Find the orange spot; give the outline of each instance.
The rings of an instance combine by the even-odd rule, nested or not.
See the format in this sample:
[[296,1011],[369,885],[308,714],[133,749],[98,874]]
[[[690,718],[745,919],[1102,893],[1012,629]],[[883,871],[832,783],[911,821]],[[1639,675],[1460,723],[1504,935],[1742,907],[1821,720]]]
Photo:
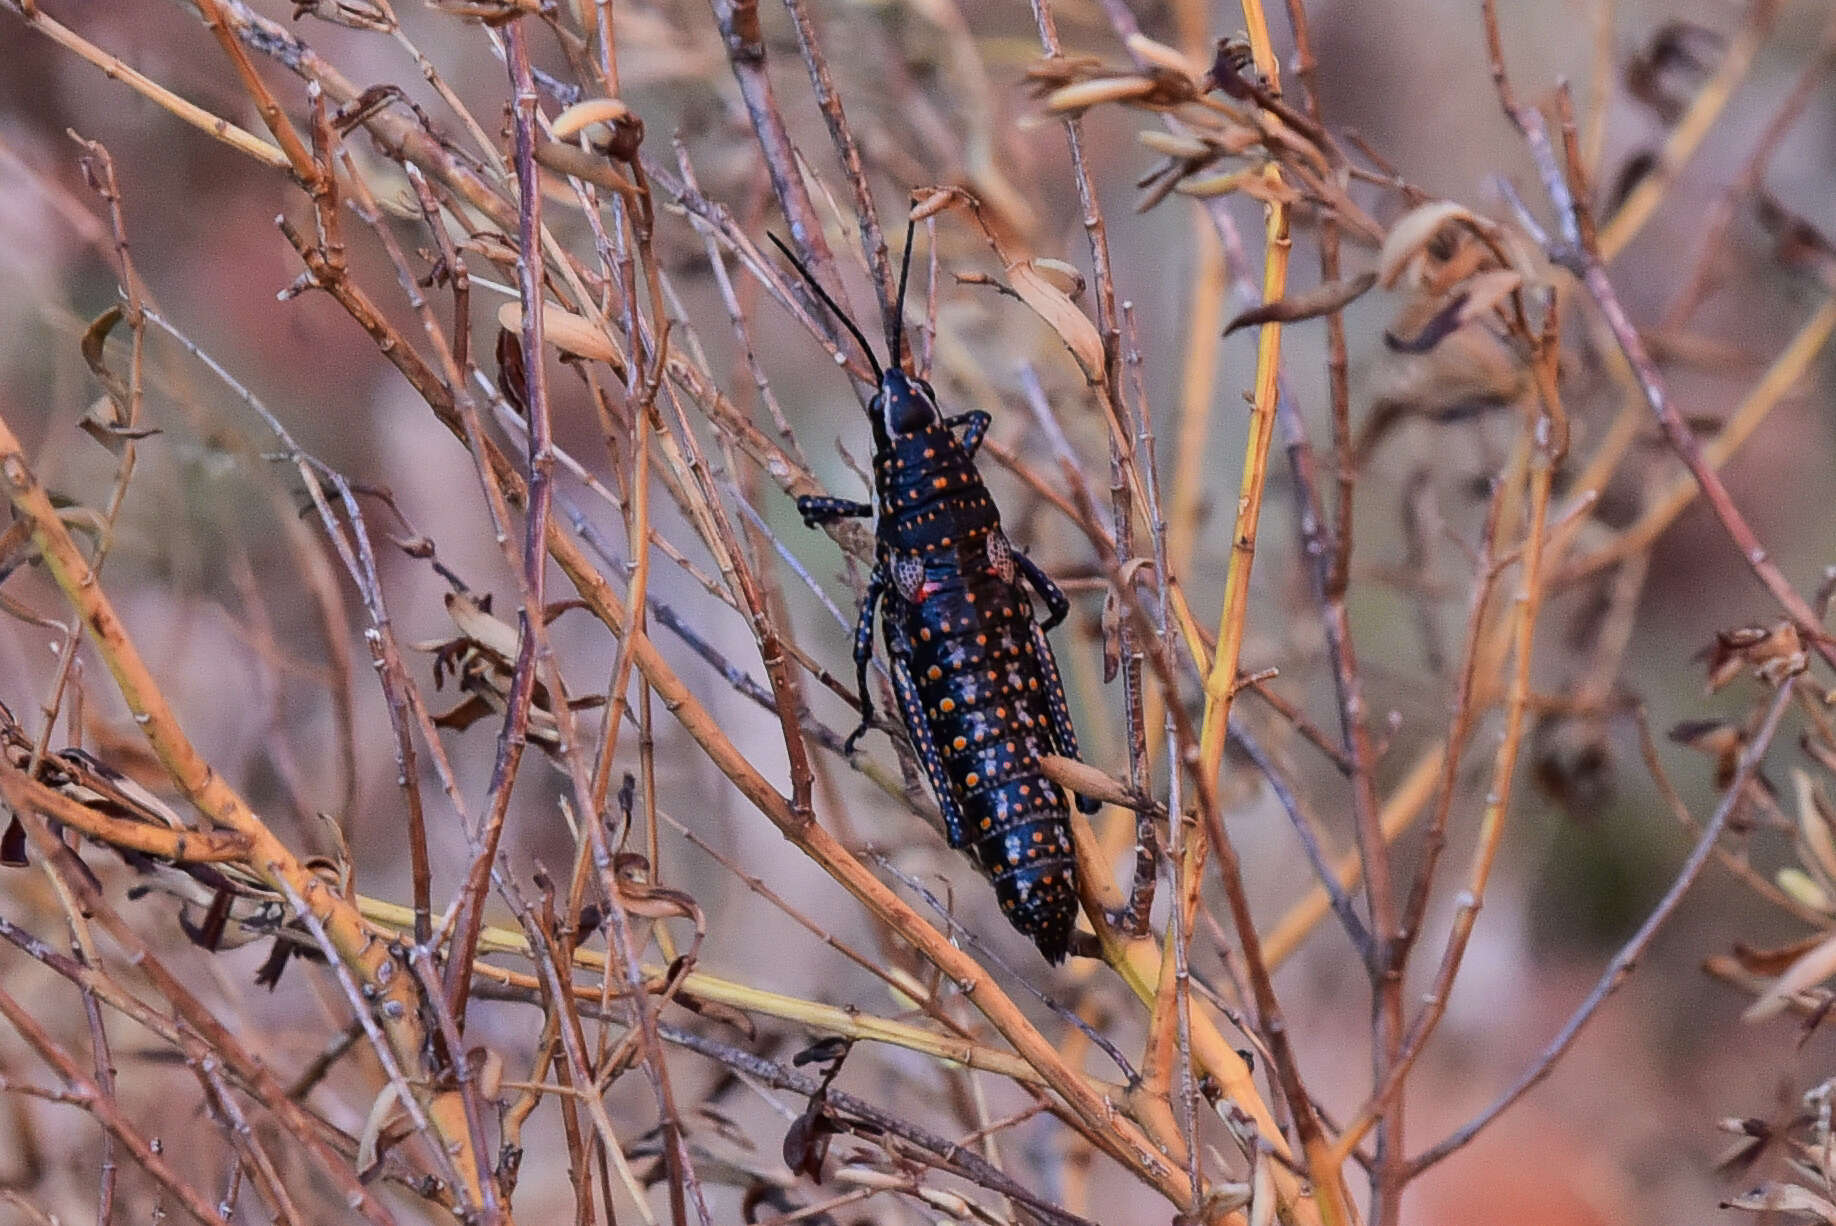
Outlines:
[[933,665],[926,671],[930,680],[936,680],[942,677],[942,670],[939,666]]
[[966,738],[960,735],[955,737],[952,743],[952,747],[957,750],[965,749],[968,743]]
[[953,711],[956,705],[953,699],[949,698],[944,698],[939,705],[940,710],[947,713]]
[[948,480],[946,477],[938,477],[933,479],[933,488],[939,490],[947,488]]
[[971,772],[965,777],[965,786],[970,787],[974,787],[978,785],[980,781],[979,773]]

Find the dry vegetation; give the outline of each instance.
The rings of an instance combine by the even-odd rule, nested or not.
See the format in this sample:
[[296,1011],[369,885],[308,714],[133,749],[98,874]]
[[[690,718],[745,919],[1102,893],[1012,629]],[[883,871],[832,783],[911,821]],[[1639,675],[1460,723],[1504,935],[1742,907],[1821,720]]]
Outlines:
[[[19,1221],[1095,1222],[1402,1223],[1410,1184],[1449,1165],[1566,1060],[1702,877],[1749,891],[1659,974],[1712,977],[1782,1051],[1819,1031],[1836,965],[1836,766],[1826,472],[1802,490],[1724,484],[1727,462],[1780,428],[1827,471],[1827,429],[1780,424],[1836,327],[1836,253],[1815,215],[1773,190],[1777,150],[1826,91],[1833,46],[1820,6],[1751,0],[1707,24],[1593,0],[1543,24],[1478,3],[1451,6],[1436,54],[1492,73],[1466,112],[1507,118],[1491,178],[1431,190],[1331,109],[1335,5],[820,3],[366,0],[95,6],[0,0],[0,64],[22,105],[53,82],[134,111],[138,137],[19,147],[0,125],[0,185],[56,233],[69,286],[20,279],[5,316],[48,345],[0,395],[6,636],[0,727],[0,1204]],[[1073,820],[1085,917],[1074,958],[1056,972],[1000,920],[986,882],[949,849],[896,723],[843,752],[858,706],[846,653],[872,535],[797,527],[793,495],[862,495],[868,361],[764,239],[778,232],[873,336],[890,326],[907,222],[916,253],[907,350],[952,407],[995,416],[981,460],[1014,535],[1075,597],[1058,646],[1087,758],[1050,769],[1107,808]],[[1586,821],[1629,803],[1669,882],[1534,1027],[1532,1053],[1449,1128],[1434,1056],[1501,880],[1525,881],[1523,825]],[[1789,1085],[1718,1104],[1731,1132],[1729,1208],[1836,1224],[1828,1051]],[[1691,609],[1645,598],[1684,515],[1740,614],[1705,655],[1720,708],[1701,698]],[[1620,259],[1684,183],[1702,200],[1680,246],[1628,288]],[[1531,33],[1557,39],[1586,71],[1579,91],[1513,66]],[[1764,302],[1790,334],[1718,338],[1716,321]],[[184,283],[141,233],[203,232]],[[1733,107],[1765,53],[1791,84]],[[1732,112],[1744,126],[1737,155],[1698,156]],[[1303,949],[1328,992],[1280,970]]]

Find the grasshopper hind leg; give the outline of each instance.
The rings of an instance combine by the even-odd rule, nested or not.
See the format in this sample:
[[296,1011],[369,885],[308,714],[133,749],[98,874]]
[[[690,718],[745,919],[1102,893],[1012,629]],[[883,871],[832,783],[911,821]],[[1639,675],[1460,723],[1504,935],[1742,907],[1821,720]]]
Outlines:
[[[1070,715],[1061,677],[1043,626],[1036,624],[1032,627],[1034,652],[1043,682],[1050,730],[1057,752],[1064,757],[1081,760],[1076,734]],[[1074,800],[1079,810],[1087,815],[1094,815],[1102,809],[1101,800],[1074,793]]]
[[908,730],[915,755],[932,789],[945,825],[948,842],[954,848],[961,849],[970,843],[968,823],[931,727],[925,716],[924,706],[906,654],[895,650],[888,653],[895,695],[903,722]]
[[861,720],[844,741],[843,752],[852,755],[857,741],[872,728],[874,712],[868,673],[873,657],[873,632],[876,609],[886,589],[887,581],[882,568],[876,567],[870,578],[855,628],[853,655],[856,668]]

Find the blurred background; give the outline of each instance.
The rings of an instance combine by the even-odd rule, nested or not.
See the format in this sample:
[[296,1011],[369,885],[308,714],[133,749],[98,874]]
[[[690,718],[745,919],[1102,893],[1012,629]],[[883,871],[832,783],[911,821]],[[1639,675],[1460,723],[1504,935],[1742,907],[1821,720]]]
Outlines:
[[[516,598],[467,454],[325,294],[286,294],[302,270],[274,219],[310,215],[287,179],[188,127],[28,25],[10,1],[0,5],[0,406],[54,495],[101,506],[118,457],[77,428],[101,394],[78,346],[86,326],[119,298],[107,206],[85,182],[76,135],[112,154],[128,240],[149,301],[330,466],[393,495],[402,520],[373,512],[388,533],[433,538],[441,562],[510,609]],[[318,530],[250,405],[168,337],[148,345],[148,422],[103,579],[199,746],[296,848],[330,854],[341,829],[367,895],[405,900],[409,879],[388,713],[360,643],[361,607],[338,573],[348,624],[328,630],[296,536]],[[1766,196],[1823,235],[1836,231],[1836,94],[1824,0],[1555,0],[1502,6],[1502,35],[1520,95],[1570,81],[1597,143],[1595,198],[1604,213],[1743,36],[1756,47],[1699,147],[1610,271],[1628,311],[1650,333],[1682,412],[1711,434],[1832,288],[1812,240],[1794,254],[1753,192],[1729,196],[1762,133],[1805,83],[1763,176]],[[1713,864],[1632,977],[1542,1087],[1410,1191],[1404,1221],[1422,1226],[1726,1221],[1717,1203],[1755,1180],[1752,1169],[1721,1170],[1723,1116],[1777,1118],[1830,1073],[1831,1040],[1790,1020],[1742,1024],[1751,996],[1701,969],[1735,944],[1775,947],[1812,931]],[[1409,1086],[1409,1137],[1424,1148],[1482,1109],[1547,1043],[1669,882],[1692,840],[1651,782],[1631,720],[1546,718],[1534,730],[1504,851],[1445,1023]],[[1510,412],[1432,405],[1385,341],[1402,295],[1378,289],[1347,309],[1353,425],[1372,429],[1359,483],[1352,611],[1387,791],[1443,730],[1469,601],[1470,565],[1451,541],[1472,539],[1515,425]],[[891,219],[907,185],[960,182],[997,205],[1011,239],[1031,253],[1090,267],[1064,134],[1023,80],[1040,49],[1025,8],[931,0],[830,0],[817,6],[836,78]],[[1507,182],[1546,218],[1535,175],[1492,90],[1478,4],[1461,0],[1313,0],[1307,5],[1327,126],[1381,155],[1398,178],[1492,216],[1510,217]],[[1587,688],[1643,704],[1664,768],[1699,821],[1718,800],[1713,757],[1662,737],[1682,722],[1741,718],[1755,697],[1751,681],[1710,695],[1698,655],[1721,630],[1778,616],[1711,515],[1694,505],[1662,534],[1630,589],[1623,654],[1599,649],[1600,582],[1554,595],[1537,640],[1536,691],[1557,698]],[[675,171],[677,142],[704,192],[759,236],[780,223],[708,8],[662,0],[618,10],[622,100],[644,120],[648,155]],[[1182,463],[1178,423],[1190,353],[1199,205],[1180,194],[1137,212],[1154,154],[1136,139],[1149,117],[1113,107],[1088,114],[1084,133],[1167,472]],[[1102,476],[1102,434],[1079,405],[1079,374],[1021,303],[951,276],[1001,267],[971,226],[937,229],[939,390],[996,406],[993,440],[1049,474],[1054,460],[1024,405],[1025,380],[1041,378],[1091,472]],[[1817,357],[1726,469],[1730,489],[1789,578],[1810,593],[1830,564],[1836,481],[1826,355]],[[657,869],[708,915],[704,970],[814,1000],[891,1013],[898,1003],[696,846],[666,830]],[[663,810],[828,930],[871,947],[859,907],[749,807],[659,708],[655,783]],[[1089,969],[1049,971],[998,918],[984,882],[919,819],[838,764],[817,805],[823,824],[927,883],[1021,975],[1076,1001]],[[1328,918],[1276,975],[1304,1070],[1329,1115],[1352,1113],[1369,1090],[1367,986],[1342,932]],[[186,948],[166,899],[130,911],[279,1070],[297,1070],[347,1018],[316,970],[253,989],[261,945],[211,957]],[[183,97],[258,132],[260,118],[195,12],[160,0],[45,3],[39,9]],[[1079,612],[1055,637],[1090,760],[1116,774],[1123,765],[1116,688],[1102,684],[1101,602],[1086,545],[1009,471],[986,464],[1015,538],[1074,590]],[[746,282],[754,347],[813,470],[835,493],[857,498],[868,437],[845,380],[805,329]],[[1277,464],[1264,517],[1243,670],[1281,669],[1274,685],[1337,733],[1284,465]],[[1182,585],[1202,624],[1213,624],[1223,587],[1256,339],[1250,328],[1218,341],[1199,466],[1203,515]],[[70,1222],[90,1215],[98,1133],[73,1108],[0,1095],[0,1182]],[[1272,926],[1312,882],[1290,828],[1247,761],[1232,755],[1226,786],[1255,905]],[[401,29],[501,145],[507,78],[479,26],[450,11],[404,2]],[[66,615],[37,566],[6,579],[0,699],[36,733],[62,633],[21,619]],[[656,245],[710,367],[742,404],[756,399],[698,232],[666,206]],[[258,4],[361,87],[391,81],[448,123],[405,42],[266,0]],[[789,499],[716,451],[716,466],[851,623],[855,602],[833,543],[800,527]],[[671,637],[658,640],[739,747],[780,784],[786,761],[777,723]],[[558,773],[532,759],[515,796],[505,856],[517,872],[570,862]],[[1265,705],[1243,698],[1243,715],[1296,780],[1338,851],[1351,845],[1343,795],[1327,763]],[[1449,863],[1407,999],[1424,986],[1450,917],[1499,728],[1482,725],[1454,804]],[[762,7],[781,104],[819,179],[843,192],[784,12]],[[404,644],[452,638],[442,579],[420,560],[388,551],[384,587]],[[747,624],[659,559],[652,591],[730,660],[761,676]],[[1679,471],[1649,427],[1581,538],[1603,542]],[[105,671],[88,658],[79,670],[85,745],[126,770],[144,765]],[[852,1065],[840,1083],[879,1102],[948,1097],[933,1064],[895,1050]],[[783,1125],[711,1066],[675,1054],[678,1097],[720,1104],[773,1156]],[[1579,457],[1607,430],[1621,394],[1582,343],[1563,359]],[[1283,378],[1323,448],[1328,437],[1323,328],[1288,328]],[[164,1094],[195,1108],[196,1085],[121,1035],[124,1099],[155,1121]],[[803,648],[846,678],[848,633],[800,581],[783,594]],[[553,627],[569,676],[604,690],[618,644],[582,614]],[[4,870],[0,912],[51,940],[65,937],[38,873]],[[1167,1209],[1112,1170],[1098,1173],[1083,1210],[1102,1221],[1165,1220]],[[518,1202],[527,1222],[568,1211],[563,1159],[532,1145]],[[559,441],[598,473],[606,463],[590,400],[565,379],[556,391]],[[1066,52],[1127,64],[1102,5],[1057,6]],[[350,260],[411,338],[421,333],[375,240],[353,222]],[[42,985],[48,1025],[79,1044],[87,1023],[38,968],[6,949],[0,967],[18,996]],[[446,740],[462,789],[484,795],[498,723],[488,717]],[[156,1126],[202,1187],[222,1182],[223,1157],[188,1141],[199,1122],[169,1110]],[[458,888],[466,846],[442,809],[431,832],[436,905]],[[534,1009],[481,1005],[471,1024],[509,1054],[527,1047]],[[1014,1130],[1013,1167],[1052,1180],[1058,1139],[1038,1121]],[[1128,0],[1143,31],[1177,46],[1191,10]],[[1261,205],[1235,198],[1225,206],[1260,278]],[[385,200],[401,193],[399,173],[353,138],[351,152]],[[12,1032],[0,1032],[0,1075],[46,1079]],[[1752,856],[1762,878],[1791,861],[1790,840],[1759,831]],[[621,541],[616,513],[570,477],[562,493]],[[488,354],[501,294],[477,290],[475,348]],[[151,1185],[126,1172],[123,1220],[151,1221]],[[786,1058],[811,1035],[770,1021],[756,1045]],[[332,1086],[320,1107],[355,1130],[366,1102]],[[704,565],[690,525],[665,507],[659,530]],[[1204,11],[1206,43],[1243,27],[1234,4]],[[1296,284],[1317,280],[1312,229],[1297,227]],[[650,1119],[645,1090],[616,1088],[618,1119]],[[1787,793],[1796,750],[1781,736],[1769,782]],[[853,715],[811,685],[817,716],[844,732]],[[269,63],[262,71],[299,115],[299,83]],[[1124,1051],[1139,1046],[1139,1021],[1103,1015]],[[858,258],[845,275],[856,306],[872,301]],[[409,664],[439,711],[429,652]],[[1025,1101],[985,1078],[995,1116]],[[1687,50],[1636,73],[1665,35]],[[1405,205],[1373,191],[1370,210],[1387,225]],[[1279,50],[1292,48],[1284,14],[1270,11]],[[565,68],[538,39],[538,65]]]

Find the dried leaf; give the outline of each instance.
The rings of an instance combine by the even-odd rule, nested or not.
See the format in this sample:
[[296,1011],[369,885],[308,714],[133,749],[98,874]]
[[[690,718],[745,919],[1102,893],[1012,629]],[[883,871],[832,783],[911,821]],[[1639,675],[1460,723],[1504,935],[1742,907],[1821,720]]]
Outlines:
[[78,428],[112,453],[119,456],[127,444],[159,434],[161,430],[155,427],[130,427],[119,423],[115,402],[106,395],[98,399],[78,422]]
[[1048,777],[1080,795],[1105,802],[1127,806],[1138,803],[1125,787],[1101,769],[1075,759],[1048,754],[1041,757],[1041,763]]
[[[625,359],[616,341],[596,324],[582,316],[574,314],[555,304],[544,303],[543,322],[546,340],[564,352],[607,363],[622,375],[625,365]],[[510,332],[520,334],[523,322],[523,312],[520,303],[511,302],[501,305],[498,314],[499,325]]]
[[461,632],[479,646],[497,655],[507,664],[517,656],[520,638],[516,629],[488,612],[484,605],[465,593],[448,592],[444,599],[447,610]]
[[1264,1155],[1257,1161],[1251,1184],[1249,1219],[1250,1226],[1273,1226],[1276,1216],[1278,1196],[1273,1177],[1273,1162]]
[[1351,279],[1326,282],[1314,288],[1247,310],[1230,321],[1223,334],[1227,336],[1241,328],[1266,323],[1290,323],[1319,317],[1339,310],[1372,288],[1377,280],[1377,273],[1368,272]]
[[1005,269],[1012,291],[1055,331],[1091,382],[1101,382],[1105,375],[1106,361],[1103,343],[1095,324],[1054,281],[1035,266],[1036,261],[1026,260],[1009,264]]
[[631,196],[637,195],[637,188],[630,180],[615,170],[607,158],[630,142],[621,140],[618,135],[594,130],[601,136],[592,152],[572,144],[545,140],[538,141],[535,150],[536,161],[549,170],[587,182],[611,191]]
[[496,341],[495,351],[499,369],[497,384],[506,401],[521,418],[528,419],[527,375],[519,331],[500,327]]
[[1154,93],[1157,84],[1148,77],[1137,75],[1093,78],[1054,90],[1046,97],[1047,109],[1060,113],[1084,110],[1100,104],[1145,98]]
[[474,1047],[467,1054],[468,1065],[481,1096],[487,1102],[497,1101],[501,1092],[505,1068],[504,1058],[496,1049],[488,1047]]
[[1825,883],[1836,883],[1836,834],[1828,806],[1808,773],[1798,769],[1792,771],[1800,831],[1812,865],[1821,872]]
[[1378,266],[1379,280],[1385,288],[1393,287],[1404,269],[1430,242],[1443,227],[1451,222],[1462,223],[1481,233],[1490,232],[1490,224],[1463,206],[1451,201],[1441,200],[1424,204],[1403,215],[1389,230],[1379,254]]
[[1756,1022],[1770,1018],[1785,1008],[1795,994],[1816,985],[1836,972],[1836,935],[1825,939],[1803,955],[1760,996],[1743,1014],[1743,1021]]
[[1727,787],[1736,772],[1739,757],[1746,745],[1746,734],[1735,725],[1715,720],[1682,721],[1671,729],[1668,735],[1671,741],[1714,757],[1716,764],[1715,780],[1718,787]]
[[124,308],[118,305],[109,308],[96,317],[85,331],[80,341],[80,352],[86,363],[108,391],[111,399],[118,405],[125,406],[128,395],[128,385],[109,368],[104,360],[107,339],[113,329],[124,317]]
[[1147,129],[1137,134],[1137,140],[1151,150],[1176,159],[1191,161],[1209,158],[1215,155],[1217,151],[1214,146],[1197,136],[1186,132],[1168,132],[1156,129]]
[[1836,1224],[1836,1205],[1797,1185],[1778,1183],[1770,1183],[1747,1193],[1722,1202],[1721,1207],[1769,1214],[1795,1214],[1812,1216],[1826,1223]]
[[1058,54],[1038,59],[1029,64],[1024,74],[1034,98],[1044,97],[1053,90],[1074,82],[1103,74],[1103,61],[1095,56]]
[[812,1042],[793,1056],[792,1061],[794,1067],[802,1067],[815,1063],[830,1063],[844,1059],[852,1049],[852,1040],[843,1036],[826,1036]]
[[1781,621],[1769,627],[1750,626],[1717,632],[1715,643],[1697,653],[1696,658],[1708,660],[1708,689],[1711,693],[1730,683],[1743,669],[1751,668],[1757,677],[1771,685],[1780,684],[1785,678],[1803,672],[1808,662],[1796,626],[1788,621]]
[[1125,38],[1125,45],[1132,55],[1155,66],[1187,77],[1196,84],[1205,74],[1205,67],[1192,61],[1181,52],[1170,46],[1148,37],[1137,31]]
[[814,1183],[821,1184],[823,1163],[829,1149],[830,1139],[836,1130],[821,1112],[820,1100],[813,1100],[809,1108],[794,1120],[785,1134],[782,1147],[784,1161],[793,1173],[807,1175]]
[[1799,958],[1819,944],[1821,936],[1813,935],[1783,946],[1767,949],[1757,949],[1737,942],[1732,948],[1732,954],[1741,969],[1751,974],[1771,978],[1782,974]]
[[1820,883],[1799,868],[1787,866],[1778,870],[1775,876],[1776,883],[1781,890],[1798,902],[1815,910],[1827,912],[1832,910],[1829,894]]
[[1047,257],[1037,257],[1031,262],[1034,269],[1056,288],[1073,299],[1081,296],[1085,288],[1085,280],[1080,270],[1068,262]]
[[1261,167],[1248,167],[1222,173],[1188,178],[1180,182],[1174,189],[1180,194],[1196,198],[1209,198],[1234,194],[1242,190],[1250,180],[1261,176]]
[[473,694],[451,709],[434,717],[433,722],[437,727],[463,732],[474,723],[492,714],[494,709],[490,702],[480,695]]
[[79,423],[79,428],[117,456],[128,442],[158,433],[155,429],[129,427],[128,420],[132,392],[127,381],[108,366],[105,359],[107,338],[124,317],[124,308],[117,304],[106,310],[94,319],[81,337],[80,346],[82,357],[104,389],[105,395],[97,400]]
[[615,98],[596,98],[583,101],[566,108],[554,118],[551,124],[552,133],[557,140],[567,141],[591,125],[599,123],[612,124],[631,117],[632,113],[623,102]]
[[679,989],[673,999],[675,1003],[707,1019],[724,1024],[738,1031],[750,1040],[757,1038],[758,1030],[749,1015],[737,1008],[724,1003],[705,999],[686,989]]
[[356,1156],[356,1169],[360,1176],[365,1175],[375,1168],[380,1156],[380,1140],[385,1125],[394,1111],[398,1097],[398,1082],[391,1081],[385,1083],[374,1100],[360,1135]]
[[1510,296],[1522,288],[1525,282],[1524,273],[1515,269],[1497,269],[1476,275],[1467,280],[1464,287],[1467,300],[1461,322],[1469,322],[1498,308]]

